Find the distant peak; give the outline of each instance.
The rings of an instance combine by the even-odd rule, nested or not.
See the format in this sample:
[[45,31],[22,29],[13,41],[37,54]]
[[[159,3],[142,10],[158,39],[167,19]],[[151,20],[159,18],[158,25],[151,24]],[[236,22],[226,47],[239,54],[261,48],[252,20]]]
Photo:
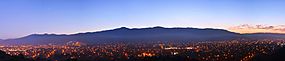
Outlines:
[[119,29],[130,29],[126,27],[119,27],[121,28],[116,28]]
[[161,26],[154,26],[156,27],[152,27],[155,28],[165,28]]
[[122,28],[126,28],[129,29],[127,27],[120,27]]

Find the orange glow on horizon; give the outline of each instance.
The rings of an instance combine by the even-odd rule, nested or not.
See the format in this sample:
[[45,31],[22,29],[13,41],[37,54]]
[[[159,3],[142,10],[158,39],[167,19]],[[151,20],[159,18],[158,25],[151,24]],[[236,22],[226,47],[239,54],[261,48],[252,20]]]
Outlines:
[[284,33],[285,35],[285,32],[283,31],[267,30],[261,29],[229,29],[229,31],[240,33],[244,34],[247,33]]
[[228,27],[228,30],[233,32],[242,33],[242,34],[247,33],[284,33],[285,35],[285,26],[279,25],[275,26],[261,25],[249,25],[245,24],[245,25],[236,26],[232,27]]

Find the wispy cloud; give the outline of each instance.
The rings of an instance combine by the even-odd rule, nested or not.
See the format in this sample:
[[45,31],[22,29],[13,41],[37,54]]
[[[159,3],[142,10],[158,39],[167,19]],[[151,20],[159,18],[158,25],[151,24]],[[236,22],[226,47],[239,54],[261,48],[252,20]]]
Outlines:
[[285,33],[285,25],[256,25],[244,24],[242,25],[229,27],[228,29],[235,32],[244,33],[260,33],[258,32],[267,33]]

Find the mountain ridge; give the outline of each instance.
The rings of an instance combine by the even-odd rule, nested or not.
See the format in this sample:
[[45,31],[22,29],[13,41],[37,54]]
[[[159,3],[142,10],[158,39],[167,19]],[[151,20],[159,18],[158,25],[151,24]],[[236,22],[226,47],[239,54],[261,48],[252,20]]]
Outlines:
[[[158,41],[164,40],[162,41],[179,40],[185,40],[189,41],[198,40],[225,40],[237,38],[242,37],[261,37],[259,36],[265,37],[269,37],[274,36],[274,38],[276,34],[266,35],[270,33],[263,33],[266,34],[265,36],[260,33],[262,35],[256,34],[243,34],[237,33],[222,29],[204,28],[205,29],[197,28],[177,28],[179,27],[173,28],[158,27],[140,28],[132,28],[122,27],[120,28],[113,29],[109,30],[106,30],[94,32],[90,32],[73,34],[68,35],[64,34],[59,34],[61,35],[55,34],[32,34],[24,37],[13,39],[9,39],[2,41],[2,43],[13,44],[45,44],[49,43],[58,44],[56,43],[62,44],[71,41],[77,41],[89,43],[97,43],[104,42],[109,41],[107,42],[114,41]],[[282,38],[285,34],[278,34],[277,36]]]

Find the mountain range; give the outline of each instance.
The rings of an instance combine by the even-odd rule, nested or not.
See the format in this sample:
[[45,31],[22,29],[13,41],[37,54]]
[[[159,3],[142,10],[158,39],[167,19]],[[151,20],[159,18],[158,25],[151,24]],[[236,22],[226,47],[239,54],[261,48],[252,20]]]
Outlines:
[[220,29],[204,28],[206,29],[192,28],[168,28],[160,27],[140,28],[132,28],[123,27],[114,29],[110,30],[107,30],[95,32],[80,33],[76,34],[67,35],[47,34],[34,34],[26,36],[21,38],[11,39],[1,40],[1,44],[17,45],[28,44],[36,45],[41,44],[51,44],[49,43],[56,44],[62,44],[66,43],[70,41],[77,41],[92,44],[96,43],[109,42],[128,41],[140,42],[141,41],[201,41],[220,40],[227,40],[239,38],[285,38],[285,34],[264,33],[242,34],[228,31],[226,30]]

